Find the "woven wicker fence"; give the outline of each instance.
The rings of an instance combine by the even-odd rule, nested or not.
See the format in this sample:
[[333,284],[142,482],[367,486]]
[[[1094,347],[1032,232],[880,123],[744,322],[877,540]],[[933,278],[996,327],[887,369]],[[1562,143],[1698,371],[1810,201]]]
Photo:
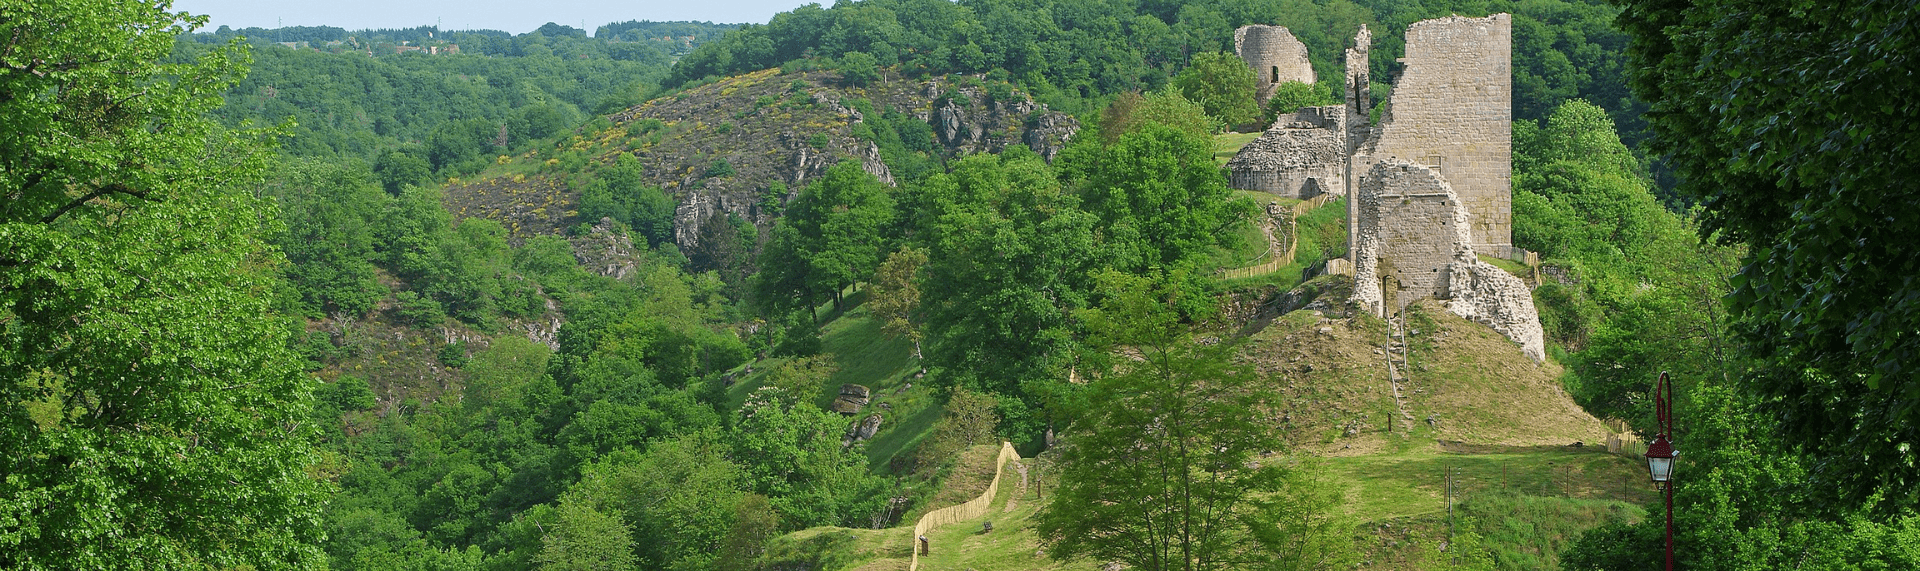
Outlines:
[[965,503],[935,510],[924,515],[916,525],[911,539],[913,543],[909,571],[917,571],[920,548],[918,538],[923,537],[933,528],[947,524],[977,518],[986,513],[996,494],[1006,463],[1011,460],[1018,460],[1019,456],[1010,443],[1004,442],[996,460],[994,477],[986,490],[979,496]]
[[1273,256],[1264,264],[1221,270],[1222,279],[1236,279],[1263,275],[1274,272],[1291,264],[1296,260],[1299,241],[1297,220],[1312,210],[1325,205],[1333,199],[1334,195],[1322,194],[1290,206],[1291,214],[1285,221],[1286,243],[1278,253],[1270,249],[1267,253]]

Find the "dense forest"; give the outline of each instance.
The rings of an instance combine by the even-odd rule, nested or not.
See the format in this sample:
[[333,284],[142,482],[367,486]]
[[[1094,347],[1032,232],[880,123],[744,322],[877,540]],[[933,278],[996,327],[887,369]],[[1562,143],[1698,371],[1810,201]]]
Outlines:
[[[1340,277],[1306,275],[1349,247],[1331,205],[1300,219],[1301,260],[1268,278],[1222,279],[1267,247],[1261,202],[1226,185],[1218,142],[1303,105],[1337,103],[1342,51],[1362,24],[1373,30],[1374,105],[1388,97],[1408,24],[1450,14],[1513,13],[1513,240],[1539,257],[1534,291],[1561,397],[1643,435],[1658,432],[1650,380],[1667,371],[1676,379],[1686,478],[1675,490],[1683,568],[1899,568],[1920,562],[1915,472],[1912,248],[1899,232],[1917,218],[1899,176],[1912,127],[1911,66],[1914,9],[1874,1],[1813,15],[1760,2],[1362,1],[865,0],[799,7],[758,25],[631,21],[587,31],[550,23],[530,33],[313,27],[203,31],[204,19],[123,0],[29,0],[0,7],[0,228],[0,568],[775,569],[906,568],[850,545],[959,500],[984,445],[1010,444],[1036,471],[1032,538],[1004,568],[1228,568],[1641,569],[1656,565],[1665,521],[1624,489],[1611,504],[1518,492],[1475,498],[1457,536],[1450,515],[1365,520],[1316,451],[1355,432],[1277,433],[1278,411],[1325,405],[1272,385],[1250,339],[1257,322],[1234,308],[1341,291]],[[793,188],[769,183],[761,221],[717,216],[693,252],[669,239],[685,193],[646,184],[640,155],[675,129],[734,129],[728,117],[617,120],[612,116],[766,69],[785,90],[730,118],[845,105],[892,180],[850,159]],[[976,88],[992,107],[1031,101],[1074,116],[1081,128],[1054,157],[1014,144],[997,153],[961,153],[942,143],[928,117],[868,100],[875,81],[928,81],[944,105]],[[1318,78],[1258,110],[1232,30],[1254,23],[1286,25],[1307,47]],[[529,232],[449,202],[445,189],[461,180],[524,180],[554,180],[566,226]],[[841,408],[854,382],[874,384],[871,432]],[[1629,515],[1548,516],[1545,505]],[[700,176],[733,177],[733,165],[715,160]],[[1360,330],[1385,328],[1365,314],[1346,319]]]

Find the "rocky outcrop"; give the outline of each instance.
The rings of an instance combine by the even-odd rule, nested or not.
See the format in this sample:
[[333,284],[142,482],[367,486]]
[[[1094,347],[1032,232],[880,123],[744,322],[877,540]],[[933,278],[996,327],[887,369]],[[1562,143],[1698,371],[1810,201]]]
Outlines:
[[1491,327],[1520,345],[1523,352],[1537,362],[1544,361],[1543,333],[1530,292],[1522,280],[1478,259],[1472,242],[1467,207],[1442,176],[1427,166],[1400,160],[1387,160],[1374,164],[1359,184],[1354,303],[1383,318],[1422,298],[1442,299],[1453,313]]
[[1006,100],[994,99],[981,87],[950,85],[936,80],[922,83],[922,94],[935,102],[923,118],[933,127],[937,142],[955,154],[998,153],[1010,146],[1025,145],[1050,162],[1064,148],[1066,143],[1079,129],[1078,121],[1073,116],[1052,110],[1021,95]]
[[[883,115],[893,122],[924,120],[932,129],[936,152],[950,156],[974,153],[996,153],[1010,146],[1025,145],[1051,161],[1080,127],[1072,116],[1047,109],[1017,90],[991,98],[979,78],[955,77],[921,81],[889,76],[856,92],[846,91],[833,72],[784,73],[776,69],[743,74],[645,103],[612,116],[617,125],[614,130],[582,139],[629,141],[625,149],[644,165],[648,184],[658,185],[677,201],[672,239],[683,251],[693,251],[702,235],[700,227],[724,213],[767,229],[777,218],[779,208],[764,208],[795,197],[801,189],[841,161],[852,160],[886,184],[896,184],[877,144],[860,127]],[[768,197],[776,182],[786,187],[785,197]]]
[[636,248],[628,235],[614,231],[612,220],[603,217],[588,233],[570,239],[574,256],[584,269],[602,276],[623,279],[634,272],[644,254],[644,248]]
[[870,401],[870,390],[865,386],[854,384],[844,384],[840,389],[838,396],[831,405],[831,411],[850,416],[856,414]]
[[883,416],[875,412],[850,425],[843,436],[843,446],[850,446],[854,443],[871,439],[880,428],[883,422]]

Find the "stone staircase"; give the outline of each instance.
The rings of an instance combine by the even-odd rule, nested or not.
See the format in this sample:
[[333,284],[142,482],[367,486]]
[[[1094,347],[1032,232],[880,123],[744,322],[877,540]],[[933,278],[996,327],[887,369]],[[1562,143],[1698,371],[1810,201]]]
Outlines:
[[1407,340],[1406,316],[1403,310],[1390,314],[1388,319],[1389,333],[1388,340],[1384,348],[1390,383],[1400,420],[1394,428],[1403,435],[1410,435],[1415,419],[1409,410],[1407,401],[1409,366],[1409,352]]

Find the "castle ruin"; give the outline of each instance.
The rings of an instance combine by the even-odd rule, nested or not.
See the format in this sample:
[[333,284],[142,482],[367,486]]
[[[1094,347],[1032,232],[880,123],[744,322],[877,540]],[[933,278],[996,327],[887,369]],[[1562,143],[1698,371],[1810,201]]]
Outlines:
[[1293,115],[1281,118],[1262,136],[1241,149],[1227,164],[1233,188],[1266,192],[1297,199],[1306,199],[1323,194],[1346,195],[1347,119],[1345,110],[1339,106],[1303,108]]
[[1279,84],[1291,81],[1314,84],[1316,79],[1306,48],[1287,28],[1279,26],[1251,25],[1238,28],[1235,32],[1235,52],[1254,70],[1256,81],[1256,99],[1262,106],[1271,98]]
[[[1511,16],[1497,14],[1482,18],[1453,16],[1417,22],[1407,29],[1403,66],[1376,123],[1371,123],[1370,31],[1363,26],[1345,55],[1343,106],[1306,108],[1280,119],[1228,163],[1233,187],[1304,199],[1322,193],[1348,196],[1349,259],[1355,275],[1354,302],[1383,317],[1423,297],[1444,300],[1451,312],[1490,326],[1516,342],[1536,362],[1544,358],[1542,330],[1527,287],[1520,279],[1478,259],[1479,254],[1511,258]],[[1238,32],[1236,46],[1246,53],[1244,37],[1267,37]]]

